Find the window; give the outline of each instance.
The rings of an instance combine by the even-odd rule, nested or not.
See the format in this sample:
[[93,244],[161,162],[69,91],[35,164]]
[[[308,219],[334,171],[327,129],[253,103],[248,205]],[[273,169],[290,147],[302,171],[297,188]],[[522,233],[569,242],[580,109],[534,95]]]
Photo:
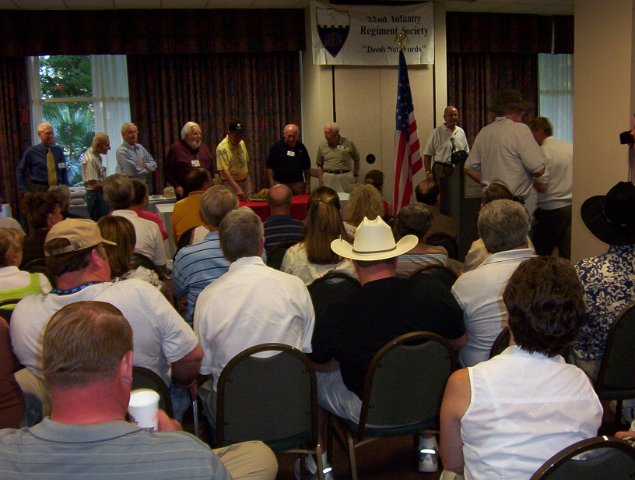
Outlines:
[[[99,55],[101,56],[45,56],[33,57],[29,59],[33,141],[38,142],[36,127],[42,121],[47,121],[53,125],[56,137],[56,143],[63,148],[68,160],[68,172],[71,185],[81,184],[81,155],[92,143],[92,139],[96,131],[104,131],[109,134],[113,147],[119,143],[121,125],[130,120],[127,73],[125,56]],[[105,162],[109,174],[114,173],[116,165],[114,149],[106,155]]]
[[540,116],[548,117],[554,128],[554,137],[569,142],[573,142],[573,94],[572,90],[573,66],[573,54],[539,54],[539,77],[538,81],[539,87],[539,108]]

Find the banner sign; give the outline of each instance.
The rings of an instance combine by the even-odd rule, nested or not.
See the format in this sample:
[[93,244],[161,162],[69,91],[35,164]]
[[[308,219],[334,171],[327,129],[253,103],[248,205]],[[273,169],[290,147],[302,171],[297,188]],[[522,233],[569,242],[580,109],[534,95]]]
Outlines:
[[359,6],[337,5],[312,1],[310,7],[313,60],[317,65],[397,65],[399,61],[399,39],[401,38],[404,48],[404,54],[408,64],[434,64],[433,2],[429,2],[410,6]]

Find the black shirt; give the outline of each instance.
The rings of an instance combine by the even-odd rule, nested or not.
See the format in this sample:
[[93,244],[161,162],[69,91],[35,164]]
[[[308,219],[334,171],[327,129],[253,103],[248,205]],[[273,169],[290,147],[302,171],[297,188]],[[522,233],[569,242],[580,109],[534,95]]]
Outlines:
[[281,183],[290,183],[308,181],[308,179],[304,179],[304,172],[310,168],[311,164],[310,158],[305,146],[301,142],[297,141],[294,147],[289,147],[282,139],[271,147],[266,163],[266,167],[272,169],[274,180]]

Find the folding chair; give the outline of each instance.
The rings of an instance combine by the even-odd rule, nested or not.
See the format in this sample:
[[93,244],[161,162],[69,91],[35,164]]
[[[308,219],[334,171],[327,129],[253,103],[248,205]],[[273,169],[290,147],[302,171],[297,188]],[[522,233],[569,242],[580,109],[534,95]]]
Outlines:
[[423,431],[437,426],[440,406],[447,379],[456,366],[455,355],[448,341],[438,335],[428,332],[415,332],[403,335],[385,345],[373,358],[366,375],[359,423],[332,416],[329,425],[329,449],[332,444],[331,439],[334,431],[339,442],[344,443],[341,432],[346,434],[346,446],[350,461],[352,480],[358,479],[355,449],[382,437],[410,434],[416,435]]
[[[612,437],[601,436],[583,440],[564,449],[545,462],[532,476],[530,480],[574,480],[630,479],[635,478],[635,448],[626,442]],[[578,458],[582,454],[586,454]]]
[[316,378],[312,364],[302,352],[288,345],[268,343],[249,348],[235,356],[222,371],[217,384],[216,413],[216,447],[251,440],[261,440],[277,453],[315,454],[319,479],[323,480],[322,450],[318,441],[317,426]]

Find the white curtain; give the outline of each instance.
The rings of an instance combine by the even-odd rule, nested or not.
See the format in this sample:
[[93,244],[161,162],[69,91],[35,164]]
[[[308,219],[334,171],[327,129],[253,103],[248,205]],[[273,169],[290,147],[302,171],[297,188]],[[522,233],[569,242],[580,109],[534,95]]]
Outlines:
[[553,137],[573,143],[573,93],[572,89],[573,79],[573,54],[539,54],[539,110],[540,116],[547,117],[554,127]]
[[127,67],[125,55],[95,55],[90,57],[91,61],[92,84],[94,101],[94,118],[95,132],[105,132],[109,135],[111,143],[111,149],[106,157],[105,162],[109,174],[115,173],[116,163],[115,151],[122,142],[120,130],[123,123],[130,121],[130,112]]

